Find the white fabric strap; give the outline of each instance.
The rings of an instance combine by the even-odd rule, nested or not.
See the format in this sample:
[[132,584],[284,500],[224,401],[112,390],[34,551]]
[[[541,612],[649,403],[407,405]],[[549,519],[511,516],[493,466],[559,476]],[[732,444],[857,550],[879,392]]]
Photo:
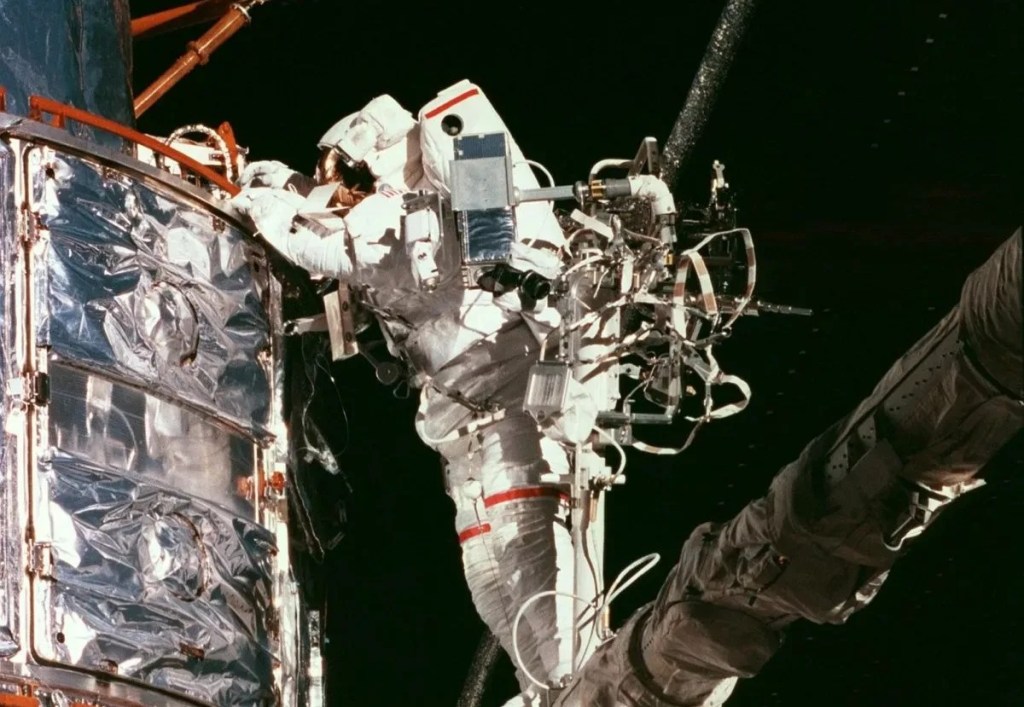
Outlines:
[[[680,447],[662,447],[645,443],[641,441],[634,441],[632,446],[642,452],[658,455],[676,455],[688,448],[692,443],[699,429],[709,421],[725,418],[742,411],[748,406],[751,396],[751,389],[745,381],[737,376],[726,374],[721,370],[709,349],[704,352],[707,357],[707,361],[695,355],[686,358],[685,364],[697,373],[705,383],[704,414],[699,417],[685,416],[686,420],[696,423]],[[721,385],[731,385],[738,388],[743,398],[738,402],[726,404],[717,408],[713,408],[712,387]]]
[[421,413],[417,413],[416,420],[416,429],[425,443],[434,446],[451,443],[473,435],[481,429],[504,419],[507,413],[504,408],[493,413],[479,416],[465,425],[461,426],[441,438],[433,438],[426,434],[426,417]]

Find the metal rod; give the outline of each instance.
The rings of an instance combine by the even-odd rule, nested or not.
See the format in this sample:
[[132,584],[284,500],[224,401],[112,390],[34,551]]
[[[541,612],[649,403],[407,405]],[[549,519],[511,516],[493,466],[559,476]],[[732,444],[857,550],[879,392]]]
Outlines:
[[678,172],[689,157],[712,111],[718,92],[723,84],[738,46],[758,0],[728,0],[719,19],[682,109],[663,150],[662,179],[672,188]]
[[642,425],[667,425],[672,424],[675,420],[674,415],[649,413],[623,413],[611,411],[598,413],[598,424],[617,425],[633,424]]
[[517,197],[518,203],[541,201],[570,200],[575,198],[575,190],[573,186],[558,186],[554,187],[549,187],[517,190]]
[[220,20],[201,37],[188,45],[188,51],[167,71],[136,98],[134,108],[136,117],[140,116],[183,78],[198,66],[206,63],[211,54],[249,22],[248,13],[239,5],[232,5]]
[[[605,590],[604,579],[605,524],[603,493],[591,483],[592,474],[607,472],[603,457],[589,444],[577,446],[574,462],[575,467],[573,485],[571,492],[572,501],[571,516],[571,537],[574,553],[573,578],[573,593],[577,599],[587,603],[594,600]],[[572,654],[574,668],[585,664],[596,651],[602,642],[602,631],[607,621],[607,608],[581,623],[582,614],[588,610],[581,602],[574,600],[572,611],[577,623]]]
[[131,25],[133,39],[142,39],[191,26],[213,21],[222,16],[232,0],[200,0],[133,19]]

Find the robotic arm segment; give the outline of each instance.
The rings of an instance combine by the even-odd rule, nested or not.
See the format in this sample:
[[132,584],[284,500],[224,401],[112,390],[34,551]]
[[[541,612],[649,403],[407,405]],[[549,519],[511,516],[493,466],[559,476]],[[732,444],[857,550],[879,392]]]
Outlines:
[[633,175],[628,177],[631,195],[646,201],[650,202],[654,218],[659,227],[659,236],[663,244],[670,246],[676,242],[674,223],[676,211],[674,200],[668,185],[659,178],[653,175]]
[[[981,467],[1024,427],[1024,408],[1017,390],[1023,380],[1021,337],[1021,235],[1019,230],[967,280],[959,305],[891,367],[873,392],[855,410],[808,445],[799,458],[779,472],[765,497],[751,503],[729,522],[699,525],[684,545],[680,560],[654,602],[630,620],[616,638],[604,645],[555,704],[559,707],[590,705],[711,705],[728,696],[737,677],[754,675],[781,644],[781,629],[800,618],[819,623],[842,623],[872,600],[910,539],[922,533],[949,502],[980,485]],[[987,361],[984,372],[976,362]]]
[[669,188],[664,182],[654,175],[634,175],[627,178],[630,188],[630,195],[651,202],[656,216],[664,216],[676,213],[675,203]]

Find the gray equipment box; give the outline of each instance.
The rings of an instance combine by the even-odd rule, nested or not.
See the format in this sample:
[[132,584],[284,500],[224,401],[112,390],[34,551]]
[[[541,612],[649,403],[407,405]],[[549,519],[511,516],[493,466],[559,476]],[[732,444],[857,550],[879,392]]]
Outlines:
[[451,198],[462,249],[463,265],[468,266],[495,264],[507,261],[516,238],[515,199],[511,160],[509,155],[507,137],[504,133],[461,136],[455,139],[455,158],[452,164],[452,179]]

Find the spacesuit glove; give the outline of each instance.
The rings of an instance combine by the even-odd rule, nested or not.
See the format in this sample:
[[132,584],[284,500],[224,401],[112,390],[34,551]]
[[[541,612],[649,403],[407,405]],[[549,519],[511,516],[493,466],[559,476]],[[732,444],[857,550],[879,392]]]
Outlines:
[[290,168],[280,161],[255,161],[246,166],[239,178],[239,184],[243,189],[267,187],[275,189],[285,189],[308,192],[307,183],[312,186],[312,180],[304,175]]
[[280,189],[258,187],[245,189],[232,199],[230,203],[239,212],[249,216],[256,228],[271,245],[280,251],[287,252],[287,239],[290,233],[294,217],[305,200],[300,194]]
[[300,219],[296,218],[305,202],[305,196],[286,190],[265,188],[254,188],[243,191],[230,202],[240,212],[248,215],[264,240],[286,259],[315,276],[332,277],[347,276],[353,272],[354,264],[346,249],[346,230],[343,225],[333,232],[325,234],[324,227],[310,228],[316,221],[307,217]]

